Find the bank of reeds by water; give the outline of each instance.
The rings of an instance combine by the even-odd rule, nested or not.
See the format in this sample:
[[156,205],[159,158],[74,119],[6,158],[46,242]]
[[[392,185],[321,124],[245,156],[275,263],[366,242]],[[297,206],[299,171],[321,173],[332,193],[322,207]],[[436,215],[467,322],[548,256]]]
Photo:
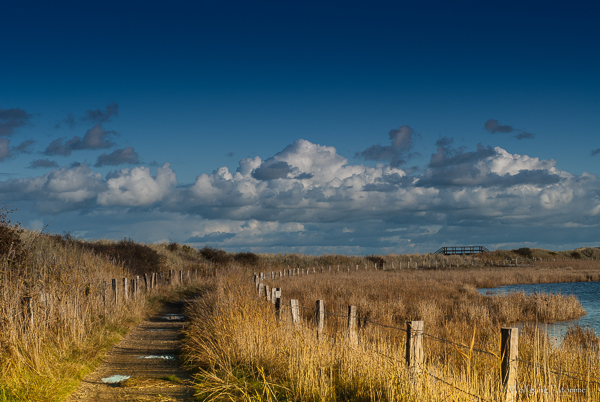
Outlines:
[[[265,280],[264,284],[281,288],[283,297],[282,319],[276,319],[272,304],[257,296],[249,270],[223,277],[211,299],[203,299],[190,313],[193,319],[189,327],[186,354],[190,366],[197,370],[197,385],[200,399],[208,401],[242,400],[319,401],[411,401],[472,400],[505,401],[505,394],[500,377],[500,328],[520,322],[530,322],[519,332],[519,353],[518,388],[513,390],[520,400],[545,401],[567,401],[596,400],[600,397],[600,366],[598,362],[598,339],[592,331],[581,328],[570,330],[562,344],[556,344],[535,327],[535,323],[560,321],[580,317],[584,312],[576,297],[546,294],[526,295],[522,293],[490,297],[480,294],[475,287],[526,282],[532,283],[595,278],[600,273],[594,260],[569,259],[565,262],[537,262],[529,267],[489,267],[430,270],[376,271],[337,271]],[[424,320],[425,371],[417,377],[408,368],[404,359],[406,320]],[[315,300],[324,300],[327,313],[325,336],[317,340],[314,323]],[[355,345],[347,335],[345,316],[349,305],[357,306],[359,343]],[[291,324],[289,299],[298,299],[304,319],[300,328]]]

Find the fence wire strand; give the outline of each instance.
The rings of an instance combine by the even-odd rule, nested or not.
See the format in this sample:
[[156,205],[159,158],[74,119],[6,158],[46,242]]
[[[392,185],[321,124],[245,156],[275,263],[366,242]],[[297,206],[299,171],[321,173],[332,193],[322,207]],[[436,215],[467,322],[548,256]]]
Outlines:
[[449,344],[466,349],[472,350],[481,353],[489,355],[498,358],[498,355],[495,354],[491,352],[475,348],[470,348],[469,346],[458,343],[440,338],[434,336],[427,333],[423,333],[423,335],[429,338],[440,342]]
[[425,371],[426,374],[430,376],[436,380],[441,382],[447,385],[451,386],[455,389],[474,398],[476,398],[480,401],[488,402],[489,401],[479,396],[471,393],[455,386],[455,385],[448,382],[432,374],[428,371]]
[[[565,377],[588,383],[589,384],[593,384],[600,385],[600,382],[587,380],[579,377],[575,377],[575,376],[570,374],[575,374],[581,376],[586,376],[580,373],[564,372],[557,371],[546,368],[538,364],[533,363],[519,358],[515,359],[519,362],[527,364],[533,367],[536,367],[545,371]],[[594,376],[590,376],[590,378],[600,379],[600,378]]]

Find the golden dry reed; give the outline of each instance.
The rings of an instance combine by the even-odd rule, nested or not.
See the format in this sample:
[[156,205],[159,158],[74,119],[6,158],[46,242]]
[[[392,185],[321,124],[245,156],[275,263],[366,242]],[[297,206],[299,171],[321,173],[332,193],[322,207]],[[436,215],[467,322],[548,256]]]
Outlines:
[[[105,351],[125,334],[159,298],[164,296],[168,290],[158,289],[150,293],[141,290],[134,299],[130,288],[128,301],[124,299],[123,278],[131,279],[135,277],[120,261],[95,252],[92,245],[111,245],[109,241],[89,243],[66,237],[48,235],[26,231],[5,224],[0,226],[0,233],[12,241],[2,243],[9,249],[0,254],[0,401],[59,401],[74,389],[81,378],[95,366]],[[166,267],[180,270],[193,265],[180,249],[171,251],[164,244],[151,247],[161,255]],[[111,284],[113,278],[118,280],[119,302],[114,302]],[[144,290],[143,276],[138,289]]]
[[[185,350],[188,365],[197,371],[198,399],[209,401],[505,401],[507,391],[518,400],[537,401],[594,401],[600,399],[600,374],[598,339],[592,331],[580,328],[571,329],[562,343],[557,343],[536,328],[536,323],[566,320],[581,316],[584,312],[576,297],[545,294],[526,295],[522,293],[489,297],[478,293],[476,286],[495,284],[530,283],[597,278],[600,272],[594,260],[538,261],[526,267],[487,267],[432,270],[375,271],[373,266],[367,271],[327,269],[313,274],[264,280],[262,284],[281,288],[283,296],[282,319],[276,319],[272,303],[257,295],[250,273],[244,271],[221,278],[213,295],[202,300],[192,308]],[[529,322],[520,329],[517,387],[507,390],[502,389],[500,369],[500,327]],[[424,336],[425,367],[418,376],[405,364],[406,320],[421,320],[425,322]],[[326,311],[337,315],[325,315],[326,335],[317,339],[314,323],[315,300],[324,300]],[[348,305],[356,305],[358,310],[358,345],[348,337],[346,328]],[[299,299],[302,322],[298,327],[291,323],[289,299]]]

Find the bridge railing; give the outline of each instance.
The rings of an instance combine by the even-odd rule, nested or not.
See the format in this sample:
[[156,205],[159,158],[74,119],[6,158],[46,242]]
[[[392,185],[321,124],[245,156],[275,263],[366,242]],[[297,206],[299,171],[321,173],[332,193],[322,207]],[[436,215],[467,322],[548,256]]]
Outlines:
[[452,255],[473,254],[488,252],[490,251],[484,246],[453,246],[451,247],[442,247],[435,252],[434,254]]

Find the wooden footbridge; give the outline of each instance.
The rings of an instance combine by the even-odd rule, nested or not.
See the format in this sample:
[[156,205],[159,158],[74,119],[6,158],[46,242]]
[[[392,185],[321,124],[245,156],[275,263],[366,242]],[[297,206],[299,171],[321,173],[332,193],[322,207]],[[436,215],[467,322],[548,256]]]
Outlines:
[[452,247],[442,247],[433,254],[452,255],[466,255],[482,253],[491,251],[486,248],[487,247],[481,246],[456,246]]

